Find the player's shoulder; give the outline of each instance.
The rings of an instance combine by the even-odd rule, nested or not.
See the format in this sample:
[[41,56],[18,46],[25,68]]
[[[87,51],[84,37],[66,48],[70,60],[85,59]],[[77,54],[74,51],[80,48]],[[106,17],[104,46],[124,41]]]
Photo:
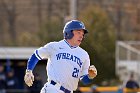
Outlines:
[[82,52],[83,55],[87,55],[88,57],[88,52],[84,49],[80,47],[78,47],[79,52],[80,50],[80,55]]
[[62,40],[60,41],[56,41],[50,42],[45,45],[45,47],[50,46],[54,47],[53,46],[55,47],[59,45],[60,43],[61,45]]

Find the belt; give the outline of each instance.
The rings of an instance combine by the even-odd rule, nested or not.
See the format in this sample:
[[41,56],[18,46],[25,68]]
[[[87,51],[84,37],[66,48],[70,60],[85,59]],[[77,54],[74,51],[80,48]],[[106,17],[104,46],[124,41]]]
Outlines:
[[[71,91],[67,89],[62,86],[60,86],[60,90],[61,90],[65,93],[71,93]],[[51,79],[50,84],[54,85],[58,84],[54,81],[52,80]]]

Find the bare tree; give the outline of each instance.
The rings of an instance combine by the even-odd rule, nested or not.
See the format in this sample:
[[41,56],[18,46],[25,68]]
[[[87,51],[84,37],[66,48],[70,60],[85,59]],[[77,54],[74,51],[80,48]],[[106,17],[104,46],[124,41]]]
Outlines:
[[117,31],[116,35],[117,33],[117,40],[122,40],[121,32],[121,28],[122,18],[122,1],[120,0],[116,0],[116,6],[117,16],[117,20],[116,25]]
[[42,22],[42,0],[37,0],[36,4],[37,2],[37,11],[38,21],[39,27],[41,30]]
[[6,14],[7,21],[9,26],[9,32],[13,43],[15,44],[16,40],[16,24],[15,26],[16,22],[16,16],[17,18],[16,11],[16,6],[15,2],[17,2],[15,0],[11,0],[8,2],[4,1],[6,0],[1,0],[1,3],[3,4],[1,4]]

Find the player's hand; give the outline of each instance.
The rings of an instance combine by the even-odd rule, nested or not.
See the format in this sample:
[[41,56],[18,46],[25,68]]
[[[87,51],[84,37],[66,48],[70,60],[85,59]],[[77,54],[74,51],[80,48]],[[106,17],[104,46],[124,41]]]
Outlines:
[[31,86],[32,86],[34,80],[34,76],[32,72],[32,70],[26,70],[26,72],[24,78],[25,83],[30,87]]
[[89,66],[88,73],[90,79],[92,79],[97,76],[97,70],[94,65],[90,65],[92,66]]

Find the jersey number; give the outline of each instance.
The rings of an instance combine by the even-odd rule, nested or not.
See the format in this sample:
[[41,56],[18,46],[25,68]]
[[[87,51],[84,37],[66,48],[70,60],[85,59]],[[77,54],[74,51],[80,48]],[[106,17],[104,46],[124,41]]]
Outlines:
[[79,70],[76,68],[74,68],[74,70],[72,74],[73,77],[78,78],[78,76]]

